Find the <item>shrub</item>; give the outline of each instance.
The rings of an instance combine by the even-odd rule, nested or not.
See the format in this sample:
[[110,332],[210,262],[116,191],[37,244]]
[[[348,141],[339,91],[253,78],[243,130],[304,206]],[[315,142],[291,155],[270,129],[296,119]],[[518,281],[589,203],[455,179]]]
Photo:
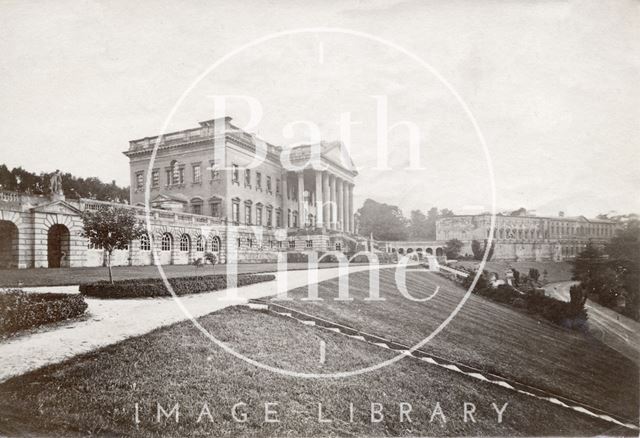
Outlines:
[[308,256],[306,253],[288,252],[287,255],[287,262],[290,263],[307,263],[308,261]]
[[[142,279],[140,280],[125,280],[117,281],[112,284],[105,282],[99,282],[81,285],[79,290],[83,295],[102,298],[127,298],[172,296],[162,279]],[[211,275],[209,276],[202,276],[171,278],[168,281],[176,295],[184,295],[215,291],[227,288],[227,275]],[[275,275],[271,274],[256,275],[252,274],[239,274],[237,278],[237,286],[243,286],[275,279]]]
[[538,282],[540,277],[540,273],[538,269],[534,268],[530,268],[529,271],[529,278],[530,278],[536,282]]
[[0,335],[10,334],[21,330],[40,326],[46,324],[63,320],[81,315],[86,311],[87,305],[82,296],[77,294],[35,293],[29,293],[19,290],[11,290],[0,294]]

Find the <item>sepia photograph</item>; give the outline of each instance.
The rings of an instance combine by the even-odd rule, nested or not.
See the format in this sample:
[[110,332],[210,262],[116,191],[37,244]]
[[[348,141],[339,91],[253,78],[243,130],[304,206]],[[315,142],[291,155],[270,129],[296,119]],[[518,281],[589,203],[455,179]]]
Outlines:
[[424,437],[513,437],[640,436],[640,3],[636,0],[349,0],[345,1],[103,0],[0,0],[0,391],[0,437]]

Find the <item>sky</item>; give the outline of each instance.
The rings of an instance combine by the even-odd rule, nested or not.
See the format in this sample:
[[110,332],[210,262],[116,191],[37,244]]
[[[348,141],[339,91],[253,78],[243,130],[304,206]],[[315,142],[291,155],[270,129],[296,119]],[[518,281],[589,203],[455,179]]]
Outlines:
[[[407,216],[411,209],[448,208],[463,215],[491,209],[493,180],[498,211],[524,207],[539,214],[595,215],[608,212],[640,212],[640,2],[632,1],[370,1],[331,1],[316,2],[285,0],[229,2],[215,1],[0,1],[0,139],[0,162],[38,172],[59,169],[83,177],[94,176],[123,185],[129,185],[128,159],[122,154],[130,140],[159,134],[167,123],[169,131],[190,128],[214,116],[214,95],[249,95],[261,105],[262,116],[256,125],[248,126],[252,116],[244,99],[228,99],[227,112],[237,123],[272,143],[284,146],[310,140],[310,131],[297,121],[314,121],[323,140],[343,139],[337,126],[342,114],[349,114],[354,123],[349,143],[353,160],[359,168],[354,195],[356,207],[368,198],[401,206]],[[411,130],[418,132],[420,163],[409,168]],[[380,169],[378,154],[383,137],[388,140],[387,170]],[[224,56],[237,51],[218,67],[195,81]],[[382,99],[387,102],[387,122],[381,122]],[[277,36],[286,31],[309,28],[317,30]],[[381,127],[405,122],[381,136]],[[473,117],[486,144],[485,150],[469,114]],[[330,26],[350,33],[316,31]],[[250,42],[271,36],[266,41],[241,49]]]

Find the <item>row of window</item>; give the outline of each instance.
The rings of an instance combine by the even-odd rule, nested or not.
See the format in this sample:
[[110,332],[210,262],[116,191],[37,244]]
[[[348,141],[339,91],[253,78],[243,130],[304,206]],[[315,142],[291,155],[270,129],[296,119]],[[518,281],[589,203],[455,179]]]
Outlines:
[[[172,186],[183,185],[185,182],[185,164],[180,164],[174,159],[166,169],[165,167],[165,182],[166,186]],[[192,178],[191,183],[198,184],[202,182],[202,168],[201,163],[192,163],[191,166],[192,171],[191,174]],[[152,170],[151,177],[151,187],[156,188],[160,186],[160,168],[156,168]],[[209,171],[210,179],[212,181],[220,179],[220,172],[216,167],[214,161],[210,161]],[[136,174],[136,190],[144,190],[144,171],[138,171]]]
[[[240,185],[240,167],[236,164],[232,164],[232,183]],[[263,173],[260,171],[255,171],[255,182],[256,190],[263,191]],[[252,176],[251,169],[244,169],[244,187],[251,188],[252,186]],[[272,177],[267,174],[264,179],[265,185],[264,189],[265,189],[267,193],[272,194],[273,190]],[[275,180],[275,191],[278,196],[281,192],[281,180],[277,177]]]
[[[196,251],[201,252],[208,251],[219,252],[220,248],[220,237],[215,236],[208,240],[201,236],[196,237]],[[163,233],[161,237],[161,243],[160,247],[161,251],[171,251],[173,246],[173,237],[171,233]],[[191,250],[191,239],[189,235],[183,234],[180,239],[179,246],[180,251],[187,252]],[[151,243],[148,235],[144,234],[140,240],[140,249],[143,251],[151,251]]]

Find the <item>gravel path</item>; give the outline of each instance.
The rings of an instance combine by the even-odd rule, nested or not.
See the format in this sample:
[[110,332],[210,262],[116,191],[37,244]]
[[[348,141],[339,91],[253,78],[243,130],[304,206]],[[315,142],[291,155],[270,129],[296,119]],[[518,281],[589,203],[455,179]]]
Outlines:
[[[142,335],[160,327],[170,325],[188,318],[173,298],[121,299],[117,300],[87,298],[88,308],[86,315],[83,319],[75,320],[53,326],[50,330],[37,332],[12,338],[0,343],[0,382],[17,375],[85,353],[121,341],[130,337]],[[309,284],[331,279],[340,276],[341,272],[336,267],[314,271],[299,270],[276,273],[276,280],[245,286],[239,288],[180,297],[180,301],[188,312],[196,318],[229,306],[246,303],[250,299],[270,296]],[[349,273],[371,270],[369,266],[349,267]],[[65,288],[68,293],[76,290],[78,286]],[[309,277],[309,272],[318,272],[314,279]],[[380,267],[395,267],[395,264]],[[37,287],[28,290],[38,291]]]

